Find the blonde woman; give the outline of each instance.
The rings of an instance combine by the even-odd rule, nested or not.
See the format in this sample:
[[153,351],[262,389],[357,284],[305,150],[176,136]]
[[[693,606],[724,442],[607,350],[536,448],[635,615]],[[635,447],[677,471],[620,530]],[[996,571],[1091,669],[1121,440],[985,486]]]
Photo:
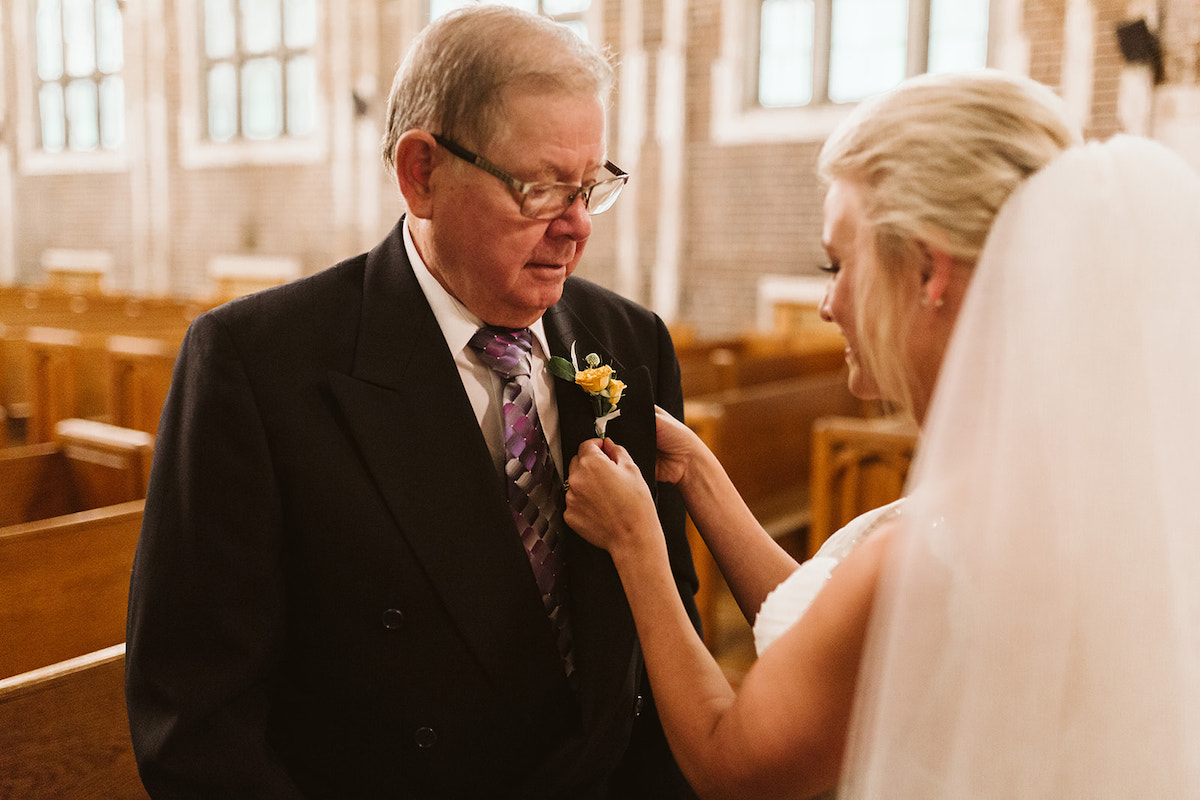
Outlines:
[[[1092,368],[1076,376],[1069,367],[1089,351],[1070,328],[1058,331],[1031,264],[1054,275],[1066,321],[1096,321],[1141,278],[1135,254],[1097,244],[1106,235],[1166,242],[1172,287],[1196,287],[1197,263],[1194,174],[1164,206],[1193,216],[1173,219],[1145,190],[1146,174],[1162,184],[1180,164],[1143,145],[1082,146],[1050,91],[1023,78],[987,72],[915,79],[857,110],[821,151],[820,170],[829,185],[823,238],[833,273],[821,311],[846,333],[850,388],[859,396],[901,402],[937,440],[936,458],[922,445],[909,500],[854,521],[800,568],[760,528],[711,454],[684,428],[659,414],[659,479],[676,482],[747,617],[754,619],[761,656],[737,693],[732,691],[678,604],[648,494],[626,454],[613,442],[586,442],[572,465],[567,519],[577,531],[609,550],[630,599],[665,730],[684,772],[702,797],[806,797],[828,789],[843,775],[845,797],[1131,797],[1129,776],[1166,791],[1152,796],[1194,796],[1197,788],[1197,627],[1196,568],[1197,513],[1180,505],[1179,487],[1200,485],[1196,457],[1177,445],[1166,460],[1166,492],[1128,479],[1141,463],[1126,460],[1094,482],[1089,471],[1103,463],[1078,434],[1065,472],[1044,448],[1045,437],[1095,418],[1081,413],[1095,393],[1109,389]],[[1078,602],[1110,590],[1127,600],[1129,586],[1094,587],[1069,571],[1083,561],[1116,584],[1130,548],[1087,550],[1083,520],[1109,544],[1120,507],[1161,500],[1153,573],[1165,584],[1136,619],[1162,611],[1163,625],[1133,625],[1106,603],[1092,614]],[[1134,734],[1159,746],[1156,753],[1137,748],[1129,735],[1100,735],[1089,722],[1113,722],[1097,709],[1107,699],[1131,717]],[[1100,485],[1099,513],[1078,514],[1063,531],[1050,523],[1056,500],[1088,495]],[[963,393],[975,381],[994,391],[991,439],[970,438],[978,395]],[[1126,330],[1135,351],[1100,352],[1118,368],[1116,381],[1141,381],[1139,329]],[[1043,403],[1020,389],[1031,378],[1050,396],[1075,398],[1077,409],[1057,405],[1050,423],[1023,424]],[[1091,652],[1054,650],[1039,672],[1038,648],[1051,643],[1091,642],[1116,621]],[[1141,673],[1162,679],[1149,710],[1138,705],[1136,680]],[[1150,408],[1109,404],[1112,425],[1131,425]],[[974,285],[982,265],[990,287],[998,275],[1020,276],[1001,296]],[[1108,658],[1119,679],[1106,682],[1099,671],[1076,671],[1092,655]],[[1200,346],[1196,323],[1179,321],[1183,342],[1194,366]],[[1012,552],[1000,534],[1021,524],[1028,546]],[[1132,215],[1120,191],[1128,182],[1147,203]],[[1160,369],[1149,390],[1170,395],[1171,370]],[[1191,559],[1173,575],[1161,554],[1171,549]],[[1195,433],[1197,424],[1165,400],[1172,421]],[[1062,357],[1061,370],[1021,371],[1023,356],[1041,367]],[[1161,712],[1169,726],[1152,737],[1144,721]],[[970,536],[983,527],[999,536],[977,550]],[[988,239],[1002,207],[1007,213],[1001,240]],[[952,342],[958,368],[951,377],[941,374]],[[1023,730],[1040,749],[1037,760],[1020,747]],[[1152,304],[1129,310],[1134,323],[1155,314]],[[985,755],[996,740],[1022,756]],[[1146,653],[1168,656],[1166,668],[1151,671]],[[1096,172],[1112,175],[1104,193],[1091,184]],[[1121,661],[1121,641],[1140,654],[1136,661]],[[1011,613],[990,618],[981,611],[998,604]],[[1012,514],[1028,504],[1045,514]],[[958,341],[966,318],[973,338]],[[1009,704],[1020,711],[999,726]],[[1152,496],[1130,499],[1135,485]],[[1039,635],[1022,637],[1025,623]]]

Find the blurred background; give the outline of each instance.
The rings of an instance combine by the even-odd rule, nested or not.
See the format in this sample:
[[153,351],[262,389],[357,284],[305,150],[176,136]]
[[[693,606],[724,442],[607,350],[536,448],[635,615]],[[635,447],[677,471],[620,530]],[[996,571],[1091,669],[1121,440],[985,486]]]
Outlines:
[[[457,4],[450,0],[0,0],[0,286],[42,286],[65,279],[132,296],[190,298],[202,303],[313,272],[372,246],[394,224],[403,207],[376,154],[387,91],[408,42],[427,21]],[[1151,134],[1200,164],[1200,0],[539,0],[523,1],[616,53],[620,77],[610,116],[610,158],[634,176],[614,211],[599,218],[580,273],[653,307],[683,336],[720,337],[774,326],[773,303],[819,294],[821,190],[813,178],[813,161],[822,139],[856,101],[917,73],[993,66],[1029,75],[1057,89],[1092,139],[1124,131]]]

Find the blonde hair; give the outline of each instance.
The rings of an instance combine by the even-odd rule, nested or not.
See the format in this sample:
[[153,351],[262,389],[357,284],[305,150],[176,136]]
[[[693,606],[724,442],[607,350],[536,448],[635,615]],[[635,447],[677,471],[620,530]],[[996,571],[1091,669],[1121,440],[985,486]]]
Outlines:
[[387,106],[385,131],[380,152],[390,174],[394,168],[395,149],[402,133],[417,128],[452,138],[469,147],[483,148],[501,132],[505,121],[503,104],[505,90],[512,88],[595,96],[605,105],[614,82],[614,69],[607,55],[569,29],[549,19],[505,5],[472,5],[450,12],[429,24],[415,39],[395,75]]
[[825,183],[843,179],[860,187],[865,225],[871,230],[879,270],[857,294],[857,333],[865,358],[885,398],[911,409],[914,385],[903,361],[905,323],[915,309],[902,307],[897,300],[904,271],[925,269],[927,244],[947,253],[958,263],[974,267],[999,208],[1022,181],[1082,139],[1068,119],[1062,102],[1050,89],[1027,78],[992,70],[977,72],[919,76],[859,105],[825,142],[818,159],[818,174]]

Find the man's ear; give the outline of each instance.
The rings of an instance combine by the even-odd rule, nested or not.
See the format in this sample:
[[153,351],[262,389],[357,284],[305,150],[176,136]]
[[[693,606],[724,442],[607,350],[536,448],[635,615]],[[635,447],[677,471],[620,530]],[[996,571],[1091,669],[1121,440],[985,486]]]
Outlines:
[[432,175],[436,158],[437,145],[432,135],[425,131],[416,129],[404,132],[398,140],[393,160],[397,184],[404,199],[408,212],[419,218],[428,219],[432,213]]

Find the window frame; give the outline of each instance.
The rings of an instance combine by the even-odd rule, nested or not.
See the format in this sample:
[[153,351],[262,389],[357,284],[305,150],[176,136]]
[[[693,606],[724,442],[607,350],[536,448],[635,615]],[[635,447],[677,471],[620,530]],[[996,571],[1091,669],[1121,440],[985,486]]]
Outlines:
[[[828,100],[828,82],[831,53],[832,10],[833,0],[814,0],[814,37],[813,96],[807,105],[762,106],[759,101],[759,31],[762,0],[722,0],[722,43],[712,74],[712,103],[711,136],[717,143],[736,144],[782,141],[822,141],[849,113],[857,102],[834,103]],[[924,72],[928,54],[931,0],[909,0],[906,58],[906,77]],[[1003,0],[990,0],[986,65],[993,66],[997,56],[997,20]]]
[[[23,117],[16,126],[18,172],[23,175],[48,175],[82,173],[113,173],[127,171],[130,165],[129,157],[133,118],[130,112],[130,87],[138,77],[131,58],[129,10],[123,3],[118,3],[122,27],[122,68],[114,74],[121,77],[124,87],[121,111],[123,118],[124,134],[118,148],[106,148],[99,144],[93,151],[70,150],[69,142],[60,152],[48,152],[41,148],[41,129],[42,121],[38,90],[46,82],[41,80],[37,68],[37,37],[36,20],[38,0],[14,0],[12,7],[12,31],[26,31],[26,36],[12,36],[16,86],[15,110]],[[96,82],[97,92],[101,83]]]
[[[328,10],[325,0],[315,0],[316,38],[312,46],[305,51],[316,63],[316,91],[313,99],[315,126],[312,134],[303,138],[286,134],[286,97],[283,106],[285,132],[274,138],[257,140],[238,135],[230,141],[211,141],[208,136],[206,75],[210,60],[203,50],[204,20],[204,0],[176,0],[179,53],[180,106],[177,123],[180,164],[188,170],[245,165],[308,165],[320,163],[326,158],[329,150],[330,101],[326,65],[328,50],[325,44],[325,26]],[[239,49],[233,60],[244,60],[248,55]],[[286,62],[281,60],[279,65],[286,70]]]

